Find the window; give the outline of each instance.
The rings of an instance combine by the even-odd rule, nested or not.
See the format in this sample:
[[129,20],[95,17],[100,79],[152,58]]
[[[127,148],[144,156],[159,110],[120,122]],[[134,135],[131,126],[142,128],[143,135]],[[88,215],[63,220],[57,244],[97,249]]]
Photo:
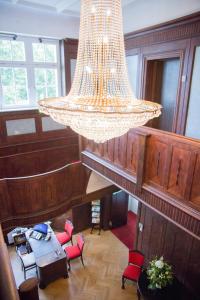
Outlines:
[[60,79],[60,66],[59,47],[59,43],[60,42],[46,39],[40,43],[37,38],[23,37],[25,38],[19,37],[15,40],[5,37],[0,37],[0,110],[31,108],[37,107],[37,101],[44,98],[60,96],[61,92]]
[[200,92],[199,78],[200,76],[200,46],[197,46],[195,50],[195,56],[193,66],[193,71],[191,84],[189,102],[188,113],[187,117],[186,130],[185,135],[193,138],[200,139],[200,130],[199,132],[200,124],[200,96],[199,98]]

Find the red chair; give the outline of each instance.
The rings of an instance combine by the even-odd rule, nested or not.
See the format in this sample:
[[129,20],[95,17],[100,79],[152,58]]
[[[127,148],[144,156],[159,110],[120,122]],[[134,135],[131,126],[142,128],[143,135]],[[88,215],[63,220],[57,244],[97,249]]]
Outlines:
[[77,243],[76,245],[66,247],[64,250],[66,253],[68,263],[69,267],[69,271],[71,270],[70,261],[79,257],[80,257],[83,265],[84,266],[83,258],[82,253],[83,253],[84,241],[83,237],[81,234],[76,237]]
[[129,256],[128,265],[125,269],[122,276],[122,289],[126,288],[125,287],[125,282],[126,280],[130,280],[136,282],[138,281],[142,268],[144,261],[144,256],[140,251],[134,250],[129,250]]
[[71,241],[72,246],[73,244],[72,237],[74,228],[72,223],[70,222],[72,221],[67,220],[65,224],[64,232],[58,233],[57,232],[56,237],[60,244],[63,245],[70,241]]

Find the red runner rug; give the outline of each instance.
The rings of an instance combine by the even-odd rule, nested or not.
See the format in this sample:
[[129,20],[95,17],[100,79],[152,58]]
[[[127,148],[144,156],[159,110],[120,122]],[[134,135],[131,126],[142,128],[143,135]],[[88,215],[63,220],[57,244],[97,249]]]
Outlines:
[[123,226],[112,229],[111,232],[123,243],[130,249],[133,249],[134,247],[134,241],[136,226],[136,213],[135,215],[132,211],[128,211],[128,217],[127,224]]

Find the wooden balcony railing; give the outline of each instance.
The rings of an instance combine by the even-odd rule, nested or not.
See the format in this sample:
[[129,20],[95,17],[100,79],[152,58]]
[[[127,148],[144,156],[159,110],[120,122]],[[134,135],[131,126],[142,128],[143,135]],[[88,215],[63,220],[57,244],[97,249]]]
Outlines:
[[199,182],[200,174],[200,142],[195,140],[178,135],[146,127],[142,127],[131,131],[121,137],[109,141],[103,144],[98,144],[82,138],[81,142],[82,154],[82,161],[84,165],[94,170],[110,180],[115,184],[135,196],[141,201],[167,218],[200,240],[200,186]]

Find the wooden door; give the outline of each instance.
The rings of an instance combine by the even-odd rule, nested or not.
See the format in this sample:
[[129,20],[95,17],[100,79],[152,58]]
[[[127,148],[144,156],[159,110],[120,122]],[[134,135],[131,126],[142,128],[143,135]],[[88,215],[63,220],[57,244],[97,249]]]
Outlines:
[[111,216],[112,227],[117,227],[122,226],[127,224],[128,203],[128,194],[123,191],[118,191],[120,192],[113,193],[112,197],[112,201]]

